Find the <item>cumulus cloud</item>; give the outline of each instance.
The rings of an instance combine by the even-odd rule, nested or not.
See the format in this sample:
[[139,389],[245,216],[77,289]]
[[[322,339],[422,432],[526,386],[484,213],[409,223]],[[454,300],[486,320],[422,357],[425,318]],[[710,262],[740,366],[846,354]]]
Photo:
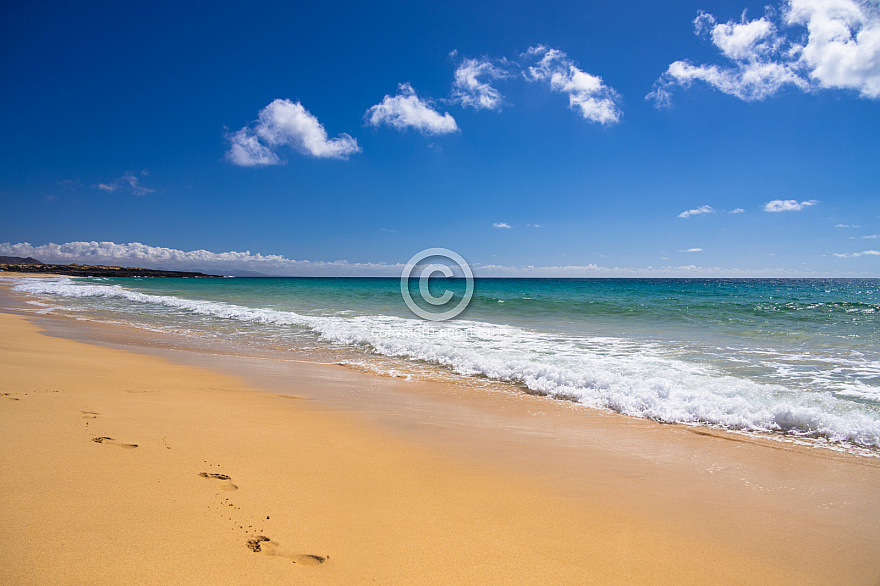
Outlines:
[[[155,192],[155,189],[148,188],[141,185],[137,176],[127,171],[123,176],[109,183],[99,183],[91,187],[101,190],[111,192],[121,189],[126,189],[135,196],[141,196]],[[144,170],[140,173],[143,177],[149,175],[148,170]]]
[[371,107],[366,113],[367,123],[375,127],[385,124],[402,131],[412,127],[427,135],[452,133],[458,131],[458,127],[454,118],[447,112],[442,115],[434,109],[429,101],[419,98],[412,86],[408,83],[399,84],[399,90],[396,96],[386,95],[380,103]]
[[762,100],[774,94],[784,85],[791,84],[803,89],[807,89],[807,84],[784,66],[773,63],[751,63],[735,68],[724,69],[714,65],[704,65],[696,66],[684,61],[677,61],[670,65],[663,79],[648,96],[660,107],[671,105],[671,88],[676,85],[688,88],[695,81],[704,82],[727,94],[732,95],[744,101],[757,101]]
[[840,258],[855,258],[863,256],[880,256],[880,251],[874,250],[866,250],[861,252],[845,253],[833,253],[833,256]]
[[769,212],[799,211],[807,207],[815,205],[820,202],[817,200],[810,200],[799,202],[796,200],[772,200],[764,205],[764,211]]
[[765,17],[747,22],[744,15],[741,23],[730,22],[718,24],[713,15],[701,12],[694,22],[695,29],[698,34],[708,33],[711,37],[713,44],[727,57],[734,60],[749,60],[758,55],[764,56],[773,53],[778,43],[775,25]]
[[464,59],[455,70],[452,92],[452,98],[453,102],[476,109],[499,110],[503,103],[503,97],[497,88],[493,87],[489,82],[498,79],[505,79],[509,76],[506,70],[485,57],[480,59]]
[[295,102],[285,99],[276,99],[260,111],[257,122],[228,135],[230,147],[226,154],[227,161],[237,165],[252,167],[283,164],[283,161],[274,150],[286,146],[301,154],[318,158],[346,159],[351,155],[362,151],[354,138],[345,133],[331,139],[316,117],[303,107],[300,102]]
[[695,33],[707,38],[727,61],[727,65],[707,64],[695,65],[686,60],[674,61],[657,82],[653,91],[646,96],[659,107],[670,106],[672,91],[677,87],[689,88],[693,82],[703,82],[722,92],[746,101],[764,100],[786,86],[807,92],[821,88],[857,90],[863,98],[880,98],[880,11],[877,4],[858,0],[786,0],[778,11],[768,7],[766,14],[758,19],[748,21],[744,12],[740,21],[717,22],[714,16],[701,12],[694,21]]
[[812,79],[822,87],[857,90],[864,98],[880,98],[880,11],[876,2],[861,2],[853,0],[791,0],[785,17],[789,24],[805,26],[808,31],[807,43],[801,47],[798,57]]
[[584,119],[606,125],[618,122],[623,113],[617,105],[618,94],[604,83],[601,77],[595,76],[583,71],[562,51],[539,45],[531,48],[522,56],[534,64],[527,67],[523,74],[528,81],[548,83],[552,91],[568,94],[570,108],[578,112]]
[[693,253],[696,252],[703,252],[703,249],[701,248],[691,248],[689,249],[688,249],[680,251],[681,252]]
[[236,165],[253,167],[282,164],[282,160],[269,148],[261,143],[253,129],[243,128],[228,136],[230,147],[226,154],[227,160]]
[[491,225],[495,228],[509,229],[513,227],[512,226],[505,222],[498,222]]
[[710,205],[704,205],[697,208],[688,210],[682,212],[677,216],[680,218],[687,218],[695,215],[715,213],[715,211]]
[[735,209],[730,211],[729,213],[732,214],[736,214],[745,213],[745,209],[741,208],[737,208]]

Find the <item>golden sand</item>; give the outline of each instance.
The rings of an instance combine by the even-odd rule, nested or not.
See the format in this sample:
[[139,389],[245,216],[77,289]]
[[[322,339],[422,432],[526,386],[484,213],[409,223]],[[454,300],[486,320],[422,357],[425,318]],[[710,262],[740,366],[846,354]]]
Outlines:
[[[656,464],[635,456],[615,464],[599,446],[573,463],[571,478],[584,489],[554,489],[549,475],[517,473],[515,462],[495,466],[387,432],[355,415],[319,408],[313,402],[249,388],[241,379],[160,358],[46,336],[22,316],[0,313],[0,543],[3,549],[0,583],[7,584],[228,584],[348,584],[364,582],[390,584],[676,583],[877,583],[880,573],[872,554],[880,542],[876,510],[870,510],[850,542],[857,510],[812,515],[818,502],[876,497],[880,468],[848,458],[832,459],[751,444],[742,446],[762,455],[748,457],[774,474],[789,465],[815,461],[821,473],[854,474],[853,493],[750,501],[751,491],[726,480],[700,483],[688,523],[670,523],[687,501],[665,504],[651,493],[672,483],[688,494],[697,474],[671,461],[673,475],[651,480]],[[676,429],[668,441],[705,445],[734,459],[741,445]],[[754,503],[764,507],[754,531],[713,529],[738,518],[749,521]],[[299,384],[334,385],[334,376],[304,376]],[[728,500],[697,498],[706,491],[729,496]],[[631,482],[642,464],[645,481]],[[815,533],[807,522],[814,518],[822,525]],[[821,494],[822,478],[810,486]],[[771,545],[788,539],[779,552]],[[697,531],[694,518],[706,525]]]

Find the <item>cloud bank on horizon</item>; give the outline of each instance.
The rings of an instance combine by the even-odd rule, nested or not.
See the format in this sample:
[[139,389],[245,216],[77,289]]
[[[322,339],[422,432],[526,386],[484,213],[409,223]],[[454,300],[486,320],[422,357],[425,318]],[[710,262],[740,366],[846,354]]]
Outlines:
[[0,256],[32,257],[49,264],[117,264],[123,266],[137,266],[146,268],[203,271],[215,273],[232,272],[256,273],[267,276],[300,276],[399,275],[404,264],[364,263],[354,263],[344,260],[327,262],[323,261],[294,260],[281,255],[265,255],[258,253],[232,251],[217,253],[204,250],[185,251],[171,248],[152,246],[136,242],[123,244],[114,242],[79,241],[60,244],[52,243],[34,246],[29,243],[0,243]]
[[[258,253],[232,251],[217,253],[205,250],[186,251],[137,243],[91,242],[78,241],[61,244],[52,243],[35,246],[28,243],[0,243],[0,256],[32,257],[49,264],[98,264],[141,267],[156,269],[198,271],[213,274],[248,276],[372,276],[399,277],[406,263],[361,263],[344,260],[330,261],[293,260],[282,255],[265,255]],[[812,272],[778,268],[746,269],[692,265],[631,267],[610,267],[593,264],[580,265],[528,266],[501,265],[472,262],[471,267],[477,277],[588,278],[625,277],[756,277],[801,277],[818,276]],[[836,257],[845,259],[880,255],[878,251],[867,250],[853,253],[832,253]],[[695,247],[677,252],[686,254],[703,252],[703,248]],[[841,273],[842,277],[856,273]]]

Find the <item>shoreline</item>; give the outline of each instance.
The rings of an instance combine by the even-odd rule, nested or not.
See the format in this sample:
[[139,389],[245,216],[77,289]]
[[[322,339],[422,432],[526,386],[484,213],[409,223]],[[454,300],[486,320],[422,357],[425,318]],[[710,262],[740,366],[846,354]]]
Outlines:
[[[778,431],[731,428],[707,422],[667,421],[585,405],[577,400],[533,391],[521,384],[495,379],[445,373],[438,376],[436,372],[416,368],[415,363],[392,355],[370,354],[371,361],[377,358],[388,361],[378,368],[362,360],[357,352],[349,353],[350,348],[325,348],[317,351],[313,348],[243,345],[231,344],[227,341],[141,327],[113,321],[96,321],[53,314],[42,323],[49,334],[94,344],[173,357],[177,351],[228,357],[232,359],[253,358],[335,367],[340,365],[359,372],[382,377],[403,377],[426,382],[429,386],[448,385],[479,388],[480,392],[524,394],[544,398],[582,412],[601,413],[660,424],[685,427],[698,434],[719,436],[736,441],[763,443],[782,448],[795,446],[863,457],[880,459],[880,449],[850,441]],[[25,306],[33,301],[29,294],[12,291],[10,282],[4,283],[0,273],[0,304],[5,298],[17,298],[19,307],[25,315],[45,315],[46,311]],[[212,366],[223,370],[225,360],[217,359]],[[14,278],[27,278],[33,275],[19,274]],[[394,364],[394,360],[401,360],[403,364]],[[44,275],[49,278],[63,275]]]
[[880,372],[873,325],[876,306],[858,303],[858,287],[849,284],[737,285],[720,280],[693,286],[678,284],[670,297],[667,286],[557,284],[534,289],[503,281],[480,293],[472,315],[440,325],[413,319],[400,302],[397,282],[378,284],[327,282],[306,284],[152,279],[111,281],[66,279],[23,279],[16,288],[37,295],[33,303],[51,312],[154,332],[151,340],[229,354],[281,356],[322,363],[343,363],[382,374],[436,380],[496,381],[505,386],[663,423],[705,426],[860,453],[873,451],[880,457],[880,421],[876,407]]
[[[34,340],[30,355],[42,370],[55,361],[42,347],[76,348],[93,366],[108,369],[107,380],[126,380],[107,363],[109,355],[162,371],[184,371],[188,381],[224,379],[215,390],[200,392],[197,399],[180,389],[156,388],[152,381],[137,384],[148,392],[114,396],[109,390],[80,392],[77,401],[114,400],[119,409],[135,409],[130,401],[150,396],[152,411],[141,412],[129,422],[151,429],[157,422],[203,446],[206,436],[227,444],[234,441],[196,419],[186,420],[179,408],[185,404],[200,411],[218,409],[213,401],[232,401],[240,411],[229,434],[241,438],[241,432],[276,455],[293,446],[306,466],[314,466],[326,488],[357,484],[362,463],[349,462],[342,470],[309,452],[316,445],[291,446],[264,425],[266,417],[282,428],[285,416],[310,419],[312,435],[327,437],[329,430],[348,426],[353,447],[375,439],[374,454],[393,462],[410,459],[406,467],[364,471],[376,486],[396,486],[403,478],[418,484],[430,512],[444,514],[427,524],[437,543],[413,545],[394,541],[395,523],[407,526],[425,510],[379,499],[359,503],[362,510],[382,509],[394,522],[385,527],[383,555],[395,558],[395,547],[404,547],[421,565],[394,569],[366,562],[367,574],[389,582],[469,580],[478,575],[465,570],[481,568],[487,582],[529,582],[539,576],[565,581],[622,580],[638,583],[704,581],[752,583],[766,580],[767,572],[801,582],[875,583],[880,572],[872,556],[880,543],[880,515],[874,506],[880,493],[880,466],[854,456],[827,454],[796,446],[769,446],[705,429],[694,430],[597,412],[586,414],[551,399],[509,393],[481,396],[448,386],[412,383],[332,366],[201,355],[183,350],[113,349],[29,332],[26,337]],[[308,529],[324,533],[330,561],[301,576],[308,581],[347,581],[329,568],[376,550],[370,545],[338,548],[340,524]],[[230,458],[251,471],[262,487],[298,485],[297,466],[272,471],[273,459],[261,451]],[[91,376],[73,362],[42,377],[78,382]],[[6,437],[10,458],[26,470],[36,464],[16,453],[32,449]],[[326,508],[358,517],[347,498],[329,498]],[[449,521],[480,518],[490,536],[475,536],[470,528]],[[4,403],[3,418],[12,417],[25,396]],[[501,547],[512,557],[478,555],[473,552]],[[506,504],[502,516],[486,518],[500,500]],[[83,439],[75,450],[108,448]],[[4,340],[4,370],[7,356],[18,341]],[[51,401],[34,390],[27,401]],[[110,473],[125,459],[102,463]],[[474,482],[492,485],[488,494],[475,488]],[[117,456],[140,453],[139,449],[115,450]],[[450,540],[470,547],[442,549]],[[469,560],[452,570],[450,559]],[[157,460],[152,472],[166,474]],[[184,560],[170,559],[171,566],[179,567]],[[266,568],[253,565],[257,577]],[[471,517],[460,517],[463,505]],[[279,508],[285,497],[276,493]],[[360,527],[369,536],[373,528]]]

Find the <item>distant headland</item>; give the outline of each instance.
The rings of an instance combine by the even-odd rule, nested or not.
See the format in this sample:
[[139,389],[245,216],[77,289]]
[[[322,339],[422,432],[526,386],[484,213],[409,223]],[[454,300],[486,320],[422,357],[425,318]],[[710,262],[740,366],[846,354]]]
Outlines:
[[38,260],[30,257],[25,258],[19,257],[0,256],[0,272],[33,273],[53,274],[69,276],[94,277],[217,277],[217,275],[210,275],[198,272],[176,271],[171,271],[132,267],[72,264],[63,265],[57,264],[45,264]]

